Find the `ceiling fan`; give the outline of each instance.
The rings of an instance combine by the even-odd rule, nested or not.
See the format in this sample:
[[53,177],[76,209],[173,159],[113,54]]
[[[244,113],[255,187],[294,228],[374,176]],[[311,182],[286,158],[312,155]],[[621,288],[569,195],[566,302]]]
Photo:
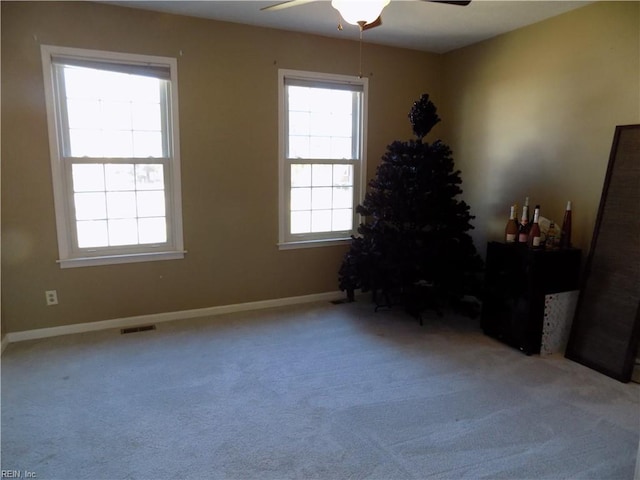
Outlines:
[[[362,31],[382,25],[381,12],[390,2],[390,0],[332,0],[331,3],[334,8],[339,11],[343,19],[348,23],[359,26]],[[265,11],[269,10],[273,11],[298,6],[317,1],[318,0],[286,0],[260,9]],[[461,6],[467,6],[472,0],[420,0],[436,3],[440,3]],[[341,30],[341,24],[338,28]]]
[[[358,26],[360,31],[359,56],[360,67],[358,76],[362,79],[362,53],[363,31],[382,25],[381,12],[389,4],[391,0],[331,0],[331,4],[340,14],[347,23]],[[317,1],[318,0],[286,0],[263,8],[260,10],[278,10],[298,6]],[[460,6],[467,6],[472,0],[420,0],[437,3],[450,4]],[[343,30],[342,24],[338,22],[338,30]]]

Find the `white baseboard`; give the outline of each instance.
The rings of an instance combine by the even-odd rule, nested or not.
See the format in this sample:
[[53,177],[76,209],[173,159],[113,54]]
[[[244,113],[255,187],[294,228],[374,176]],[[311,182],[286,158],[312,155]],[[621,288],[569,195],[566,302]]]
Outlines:
[[8,335],[6,335],[2,337],[0,345],[0,354],[3,352],[9,343]]
[[269,308],[322,301],[330,301],[345,298],[345,293],[338,291],[274,299],[243,303],[180,311],[145,315],[93,322],[83,323],[8,333],[2,338],[2,350],[10,343],[56,336],[118,328],[137,326],[145,324],[187,319]]

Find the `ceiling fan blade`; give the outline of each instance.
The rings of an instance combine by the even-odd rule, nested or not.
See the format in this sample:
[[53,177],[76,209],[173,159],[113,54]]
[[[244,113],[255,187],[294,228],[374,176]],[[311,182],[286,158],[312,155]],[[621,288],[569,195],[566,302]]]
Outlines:
[[453,5],[460,6],[466,6],[470,4],[472,0],[421,0],[424,1],[429,1],[433,3],[440,3]]
[[274,11],[283,9],[302,5],[316,1],[317,0],[287,0],[259,9],[262,11],[270,11],[268,10]]
[[381,25],[382,25],[382,17],[380,16],[378,16],[378,18],[372,22],[368,24],[365,24],[362,28],[363,31],[377,27]]

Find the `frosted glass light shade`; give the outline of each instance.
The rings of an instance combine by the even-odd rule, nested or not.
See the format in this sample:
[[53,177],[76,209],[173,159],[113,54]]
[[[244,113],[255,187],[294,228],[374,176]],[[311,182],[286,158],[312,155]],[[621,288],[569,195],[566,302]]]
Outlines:
[[345,21],[353,25],[359,25],[363,22],[367,24],[374,22],[380,15],[385,6],[389,4],[391,0],[332,0],[331,4],[341,15]]

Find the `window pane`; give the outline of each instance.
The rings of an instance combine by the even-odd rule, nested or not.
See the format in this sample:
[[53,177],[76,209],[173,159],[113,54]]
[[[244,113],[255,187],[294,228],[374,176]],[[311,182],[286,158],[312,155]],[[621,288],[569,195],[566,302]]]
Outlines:
[[290,233],[293,234],[309,233],[311,230],[311,211],[295,211],[291,213],[291,220]]
[[353,187],[333,187],[333,201],[332,208],[351,208],[353,205]]
[[309,112],[295,112],[291,111],[289,117],[289,135],[303,135],[308,136],[310,133],[310,117]]
[[311,212],[312,218],[311,224],[312,222],[311,232],[326,232],[331,231],[332,219],[332,214],[331,210],[321,210],[317,211],[315,210]]
[[104,101],[100,103],[102,107],[101,113],[102,117],[102,127],[107,130],[131,130],[132,126],[132,115],[130,102],[122,102]]
[[143,217],[165,217],[165,196],[163,191],[143,191],[137,193],[137,206],[138,216]]
[[329,132],[330,135],[334,136],[350,138],[352,137],[352,116],[350,110],[348,114],[331,114],[331,128]]
[[333,210],[332,227],[332,231],[351,230],[353,227],[353,218],[351,209],[343,209],[339,210]]
[[166,219],[163,216],[158,218],[143,218],[138,220],[139,234],[139,242],[143,244],[156,243],[163,243],[167,241]]
[[67,107],[69,126],[71,128],[98,129],[100,126],[100,102],[96,99],[67,99]]
[[309,97],[310,108],[312,111],[342,113],[351,113],[352,107],[352,97],[353,93],[347,90],[337,90],[321,88],[310,88]]
[[159,103],[161,100],[160,93],[162,86],[168,82],[151,77],[130,75],[128,86],[131,100],[144,103]]
[[109,219],[124,218],[136,218],[136,196],[135,192],[109,192],[107,195],[107,205],[108,217]]
[[76,193],[74,196],[74,200],[76,215],[76,220],[83,220],[106,219],[106,201],[104,193]]
[[129,86],[131,75],[123,73],[97,70],[101,73],[100,74],[97,80],[101,98],[107,100],[125,102],[130,100],[131,98]]
[[333,126],[332,124],[333,118],[330,112],[315,112],[311,117],[311,135],[318,136],[329,136],[333,134]]
[[289,134],[287,148],[289,158],[319,158],[323,159],[338,158],[352,159],[354,146],[355,135],[353,131],[354,97],[361,99],[360,94],[346,90],[336,90],[328,88],[306,87],[297,87],[289,86],[287,90],[288,94],[287,129]]
[[291,188],[291,210],[307,210],[311,209],[311,188]]
[[78,247],[80,248],[103,247],[108,245],[107,221],[80,221],[76,223],[78,242]]
[[311,186],[311,177],[312,165],[295,164],[291,164],[291,187],[298,187]]
[[337,164],[333,166],[333,186],[353,186],[353,165],[348,165]]
[[163,151],[162,136],[161,132],[133,131],[133,156],[137,158],[143,158],[152,157],[156,158],[163,157]]
[[134,164],[107,164],[105,166],[106,186],[107,190],[113,191],[124,190],[132,190],[135,188],[134,173]]
[[309,146],[309,137],[305,136],[289,136],[289,141],[288,158],[309,158],[310,147]]
[[92,129],[69,129],[70,151],[70,156],[75,157],[99,157],[102,153],[102,134],[100,130]]
[[162,126],[161,123],[161,118],[160,103],[134,103],[132,106],[132,125],[134,130],[143,130],[160,131]]
[[312,186],[332,186],[333,167],[332,165],[314,164],[312,171]]
[[331,151],[330,158],[339,159],[353,159],[352,146],[351,138],[332,137],[331,140]]
[[103,165],[93,164],[72,164],[73,190],[77,192],[104,191],[105,187],[104,170]]
[[312,210],[327,209],[332,209],[332,188],[328,187],[324,187],[322,188],[313,188],[312,195]]
[[309,111],[310,106],[309,97],[309,91],[311,90],[309,87],[291,86],[287,88],[288,94],[288,106],[290,111]]
[[108,223],[109,245],[111,246],[130,245],[138,244],[137,220],[135,219],[118,219],[114,220],[109,220]]
[[162,120],[161,91],[170,85],[166,81],[127,73],[113,72],[89,68],[65,67],[64,72],[70,133],[70,155],[79,156],[122,158],[131,157],[163,157],[166,143]]
[[104,130],[103,135],[104,143],[101,154],[95,156],[103,156],[109,158],[133,157],[133,148],[132,133],[131,131],[111,130]]
[[99,92],[100,76],[100,72],[93,69],[77,67],[73,67],[65,66],[64,71],[65,85],[66,95],[68,99],[91,99],[96,100],[100,97]]
[[139,164],[135,166],[136,178],[136,186],[137,190],[163,190],[164,188],[163,164]]
[[309,153],[307,157],[308,158],[328,159],[331,158],[331,137],[309,137]]

